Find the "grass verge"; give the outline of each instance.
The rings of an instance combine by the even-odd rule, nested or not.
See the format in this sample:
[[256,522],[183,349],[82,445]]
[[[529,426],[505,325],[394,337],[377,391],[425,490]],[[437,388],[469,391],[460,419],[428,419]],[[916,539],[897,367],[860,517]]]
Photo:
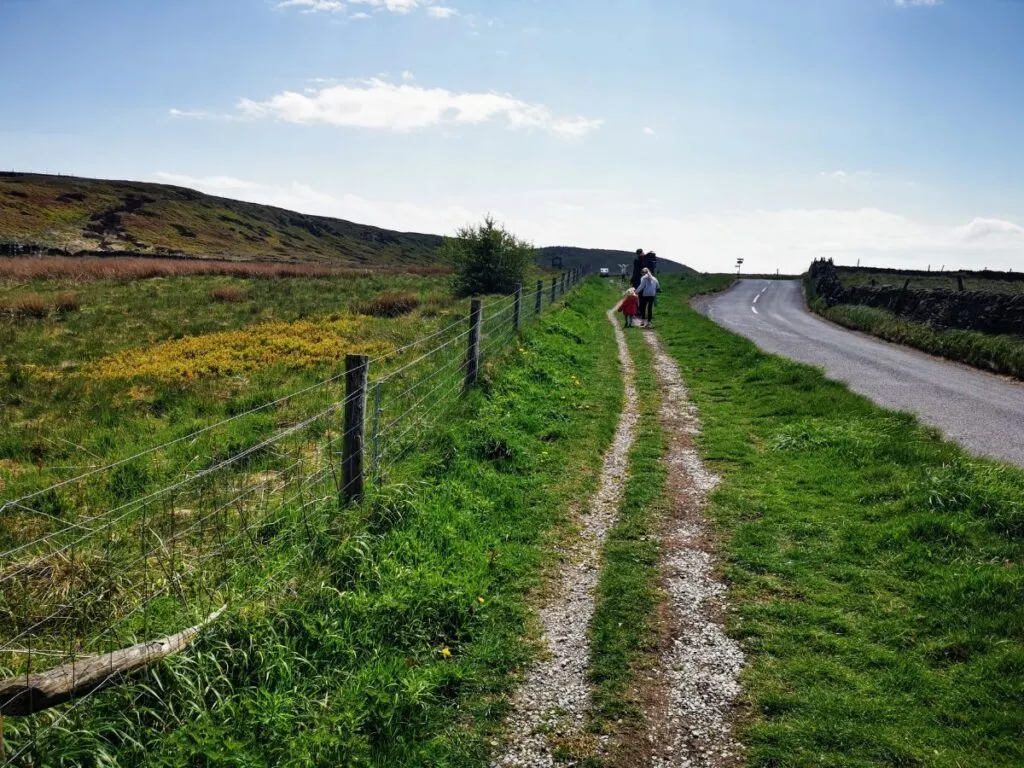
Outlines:
[[712,282],[664,280],[658,331],[679,363],[702,417],[701,452],[724,481],[712,497],[708,513],[718,526],[733,608],[729,629],[742,643],[749,662],[743,677],[747,707],[740,733],[752,766],[868,766],[991,767],[1024,765],[1024,512],[1024,472],[972,456],[907,415],[883,410],[812,368],[760,352],[752,343],[724,330],[686,306],[686,295]]
[[660,398],[650,351],[638,329],[625,331],[636,369],[637,402],[630,405],[641,412],[634,444],[629,455],[628,476],[621,501],[617,523],[609,533],[603,551],[603,568],[598,585],[591,634],[590,678],[593,683],[591,729],[606,733],[641,728],[643,719],[641,705],[636,696],[637,670],[650,661],[656,650],[655,610],[659,599],[658,583],[659,544],[656,537],[660,521],[666,509],[664,494],[666,469],[661,460],[667,444],[658,417]]
[[[463,408],[362,507],[320,515],[321,534],[302,567],[282,576],[280,591],[211,628],[191,653],[160,665],[142,684],[101,693],[57,728],[42,733],[31,764],[69,764],[79,760],[108,765],[357,766],[483,765],[506,708],[504,695],[532,652],[524,638],[529,614],[526,594],[538,586],[548,541],[574,499],[587,498],[595,486],[602,455],[614,432],[622,392],[612,331],[603,317],[610,297],[607,288],[594,279],[569,298],[567,307],[544,316],[499,365],[485,365],[480,388],[468,397]],[[24,737],[31,724],[24,722],[8,727],[9,745]]]
[[1024,338],[1006,335],[994,335],[968,330],[953,329],[938,331],[927,324],[902,319],[887,310],[855,305],[839,305],[826,309],[817,309],[822,316],[842,326],[870,333],[881,338],[983,369],[1024,379]]

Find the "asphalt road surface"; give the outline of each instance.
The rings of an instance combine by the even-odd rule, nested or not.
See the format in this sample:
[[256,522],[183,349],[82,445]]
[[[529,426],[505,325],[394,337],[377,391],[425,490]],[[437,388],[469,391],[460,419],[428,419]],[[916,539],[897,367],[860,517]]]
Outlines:
[[727,292],[698,300],[697,308],[719,324],[754,341],[761,349],[824,368],[828,377],[846,382],[853,390],[886,407],[912,412],[976,454],[997,458],[1024,467],[1024,384],[835,326],[810,313],[805,307],[798,281],[740,280]]

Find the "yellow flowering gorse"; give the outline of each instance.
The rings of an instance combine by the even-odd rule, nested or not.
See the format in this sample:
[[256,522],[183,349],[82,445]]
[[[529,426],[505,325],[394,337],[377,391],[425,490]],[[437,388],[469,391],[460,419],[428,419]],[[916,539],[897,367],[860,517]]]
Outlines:
[[391,344],[378,341],[358,341],[362,323],[350,317],[334,320],[266,323],[239,330],[213,333],[160,343],[148,348],[124,351],[104,358],[89,367],[85,374],[94,379],[128,379],[138,377],[150,377],[171,382],[189,381],[200,378],[238,375],[276,366],[297,369],[338,362],[347,354],[367,354],[372,356],[391,350]]

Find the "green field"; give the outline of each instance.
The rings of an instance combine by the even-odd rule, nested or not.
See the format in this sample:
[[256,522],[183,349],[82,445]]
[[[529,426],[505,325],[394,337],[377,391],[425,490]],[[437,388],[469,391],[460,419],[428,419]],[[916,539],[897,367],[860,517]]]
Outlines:
[[[621,391],[609,328],[602,321],[607,291],[597,283],[542,320],[499,369],[487,370],[481,390],[467,400],[456,417],[395,470],[391,483],[357,509],[307,519],[316,529],[317,546],[274,582],[281,588],[214,626],[196,652],[161,665],[144,688],[109,691],[44,736],[35,749],[52,760],[107,755],[121,765],[175,765],[196,761],[256,765],[452,765],[480,759],[488,748],[483,738],[497,726],[504,708],[495,695],[508,688],[510,672],[524,660],[530,648],[522,643],[526,587],[536,582],[545,536],[562,518],[567,502],[592,488],[603,447],[612,435]],[[17,744],[21,725],[8,722],[8,744]],[[264,576],[255,565],[251,579]]]

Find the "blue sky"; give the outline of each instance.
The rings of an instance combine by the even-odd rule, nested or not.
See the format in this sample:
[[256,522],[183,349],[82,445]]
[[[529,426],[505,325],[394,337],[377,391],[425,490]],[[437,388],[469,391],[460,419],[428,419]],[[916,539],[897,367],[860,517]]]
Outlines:
[[535,243],[647,249],[703,269],[727,269],[739,255],[753,271],[802,270],[814,256],[832,256],[842,263],[1024,268],[1024,3],[1013,0],[495,0],[0,0],[0,47],[8,63],[0,82],[0,168],[173,182],[210,192],[401,229],[447,233],[489,211]]

